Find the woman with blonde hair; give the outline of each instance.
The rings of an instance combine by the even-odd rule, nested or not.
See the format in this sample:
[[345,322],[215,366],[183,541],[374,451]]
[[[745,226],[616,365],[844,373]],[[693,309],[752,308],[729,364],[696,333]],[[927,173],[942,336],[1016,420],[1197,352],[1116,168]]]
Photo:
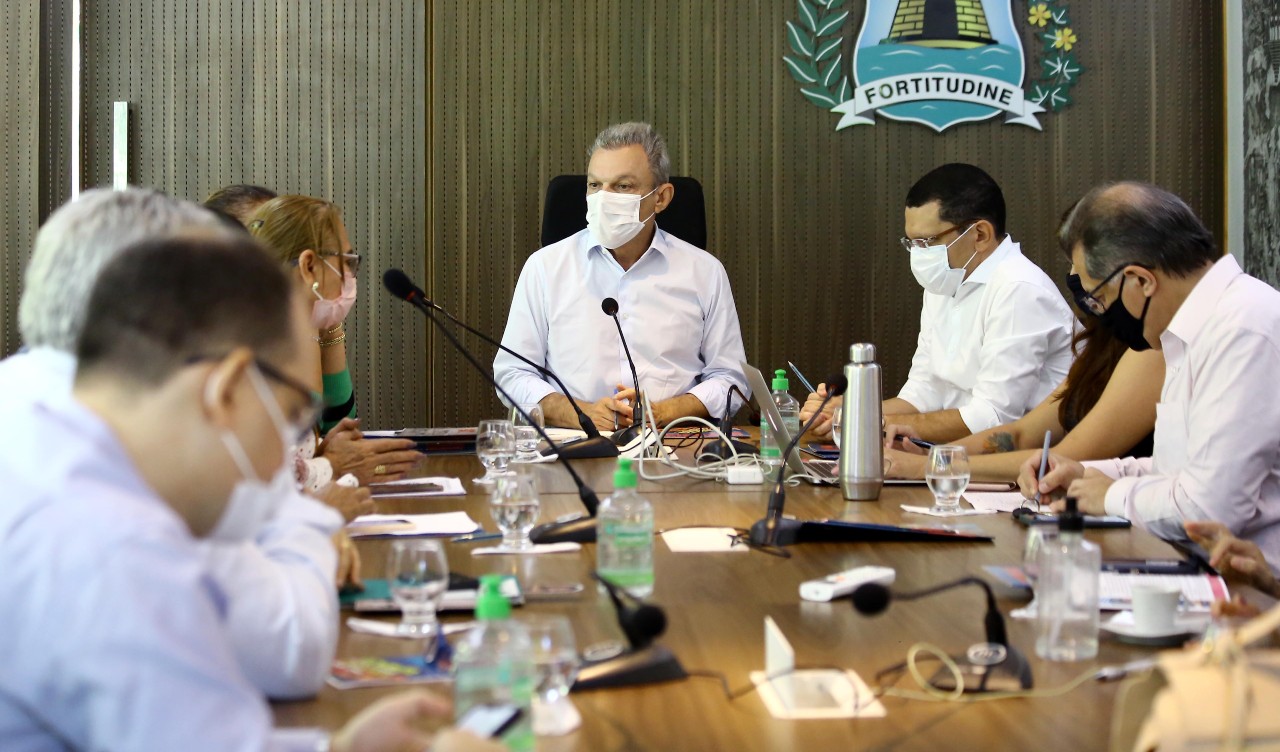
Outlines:
[[[361,256],[353,249],[338,207],[329,201],[301,195],[283,195],[265,202],[253,213],[247,228],[280,262],[292,268],[295,282],[313,302],[312,323],[318,332],[315,340],[321,356],[321,379],[326,407],[317,429],[325,438],[314,454],[327,460],[334,478],[351,472],[363,484],[399,479],[421,459],[412,441],[393,439],[364,439],[359,431],[354,388],[347,362],[345,321],[355,303],[358,287],[357,278]],[[307,486],[327,483],[325,468],[319,467],[307,481]]]

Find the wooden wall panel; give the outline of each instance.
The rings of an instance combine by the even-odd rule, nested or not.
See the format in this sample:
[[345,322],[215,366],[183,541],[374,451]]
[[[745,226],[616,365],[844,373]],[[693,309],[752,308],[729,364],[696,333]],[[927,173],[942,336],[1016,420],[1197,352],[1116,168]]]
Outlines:
[[0,254],[0,356],[14,351],[20,344],[17,327],[17,312],[23,274],[38,224],[39,158],[39,77],[40,3],[35,0],[15,0],[5,6],[5,45],[0,51],[0,133],[5,133],[5,144],[0,153],[0,242],[4,250]]
[[146,0],[94,0],[85,4],[85,179],[88,186],[111,183],[111,102],[122,99],[131,102],[131,182],[197,201],[224,184],[243,182],[265,185],[277,191],[327,197],[341,206],[353,244],[366,258],[359,282],[359,299],[348,326],[348,353],[361,413],[369,426],[427,423],[427,336],[417,316],[382,290],[381,270],[397,265],[416,278],[425,274],[427,139],[427,15],[424,3],[412,0],[243,2],[239,0],[185,0],[159,3]]
[[[785,22],[797,16],[795,2],[618,0],[521,2],[438,0],[434,5],[432,117],[435,220],[431,228],[431,292],[439,301],[495,335],[501,332],[520,265],[538,245],[542,194],[550,177],[585,169],[585,150],[600,127],[631,118],[651,121],[668,137],[675,173],[698,177],[707,192],[710,250],[725,263],[733,284],[749,359],[766,370],[792,360],[816,379],[841,364],[850,341],[870,340],[879,346],[889,395],[904,381],[918,328],[919,292],[900,246],[903,195],[918,176],[947,160],[983,165],[1003,185],[1009,205],[1009,230],[1056,281],[1068,270],[1052,239],[1057,219],[1068,203],[1097,182],[1127,178],[1155,181],[1183,195],[1212,228],[1222,227],[1222,20],[1212,3],[1184,0],[1153,4],[1070,2],[1085,75],[1072,91],[1075,103],[1060,114],[1043,116],[1043,132],[993,121],[957,126],[940,135],[922,126],[888,121],[836,132],[836,116],[806,102],[784,68]],[[431,352],[439,380],[432,414],[437,423],[460,425],[497,412],[498,401],[441,342]],[[847,61],[865,4],[850,0],[845,43]],[[1016,25],[1029,40],[1023,3],[1014,3]]]

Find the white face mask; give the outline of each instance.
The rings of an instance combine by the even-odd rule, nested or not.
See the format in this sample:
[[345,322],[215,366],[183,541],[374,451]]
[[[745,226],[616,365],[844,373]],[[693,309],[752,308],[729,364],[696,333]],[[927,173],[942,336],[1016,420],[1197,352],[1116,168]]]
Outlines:
[[225,428],[220,437],[243,478],[235,485],[219,519],[209,537],[215,540],[231,542],[250,540],[257,536],[265,525],[272,520],[286,497],[297,490],[294,469],[289,457],[292,440],[291,433],[278,403],[255,366],[250,366],[248,376],[280,436],[285,457],[268,482],[259,479],[239,439]]
[[601,190],[587,196],[587,218],[588,228],[599,243],[606,249],[613,250],[627,243],[639,234],[645,224],[656,215],[656,211],[643,221],[639,217],[640,205],[642,200],[655,192],[657,188],[642,196],[612,192]]
[[971,225],[949,244],[929,246],[923,249],[913,249],[910,253],[910,264],[912,273],[917,281],[925,291],[948,297],[954,296],[964,279],[968,265],[977,254],[976,250],[962,267],[954,269],[950,267],[947,251],[949,247],[966,234],[975,225]]

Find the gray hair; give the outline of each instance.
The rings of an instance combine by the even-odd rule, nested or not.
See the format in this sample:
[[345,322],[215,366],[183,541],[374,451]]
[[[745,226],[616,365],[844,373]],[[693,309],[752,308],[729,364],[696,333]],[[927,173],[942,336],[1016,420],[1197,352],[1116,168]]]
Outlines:
[[1081,245],[1087,271],[1093,278],[1102,279],[1122,266],[1135,264],[1176,277],[1185,277],[1222,256],[1215,246],[1212,234],[1188,205],[1173,193],[1153,185],[1137,182],[1120,182],[1095,188],[1082,198],[1069,219],[1068,240],[1070,249]]
[[670,159],[665,141],[651,124],[643,122],[628,122],[609,126],[600,132],[588,151],[588,158],[598,149],[612,150],[632,145],[638,145],[642,147],[647,157],[656,185],[661,185],[670,181]]
[[120,191],[97,189],[87,191],[54,212],[37,234],[30,263],[26,271],[19,309],[19,328],[25,345],[32,347],[44,346],[74,353],[79,335],[85,324],[86,310],[90,294],[102,268],[122,251],[138,241],[166,236],[191,228],[205,228],[220,233],[228,232],[211,212],[197,205],[149,189],[130,188]]

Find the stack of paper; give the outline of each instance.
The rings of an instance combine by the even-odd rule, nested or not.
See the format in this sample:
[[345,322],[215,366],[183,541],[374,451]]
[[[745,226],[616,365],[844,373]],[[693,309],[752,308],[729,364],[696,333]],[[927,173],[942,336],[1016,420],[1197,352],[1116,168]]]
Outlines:
[[481,527],[467,513],[462,511],[449,513],[396,515],[374,514],[360,516],[347,525],[347,532],[352,538],[376,536],[436,536],[459,535],[473,532]]

